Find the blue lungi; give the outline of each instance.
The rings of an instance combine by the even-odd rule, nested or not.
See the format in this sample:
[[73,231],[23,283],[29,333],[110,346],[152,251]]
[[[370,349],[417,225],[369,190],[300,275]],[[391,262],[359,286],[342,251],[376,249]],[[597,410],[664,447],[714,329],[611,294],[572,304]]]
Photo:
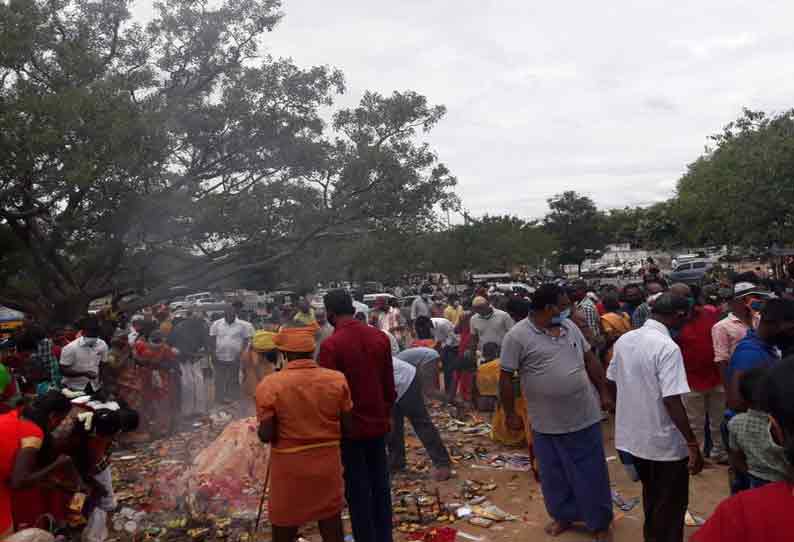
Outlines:
[[613,518],[610,484],[602,437],[601,424],[597,423],[589,427],[575,432],[562,434],[547,434],[535,432],[533,443],[535,454],[538,461],[543,495],[548,513],[555,520],[563,522],[584,522],[588,529],[595,532],[607,530]]

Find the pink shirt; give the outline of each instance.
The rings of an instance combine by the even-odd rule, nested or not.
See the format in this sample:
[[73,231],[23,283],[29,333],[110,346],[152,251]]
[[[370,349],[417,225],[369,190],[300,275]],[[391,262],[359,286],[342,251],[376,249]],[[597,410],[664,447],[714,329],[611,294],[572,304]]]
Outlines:
[[729,361],[739,341],[745,337],[750,328],[734,315],[731,312],[728,316],[713,326],[711,331],[716,363],[725,362]]

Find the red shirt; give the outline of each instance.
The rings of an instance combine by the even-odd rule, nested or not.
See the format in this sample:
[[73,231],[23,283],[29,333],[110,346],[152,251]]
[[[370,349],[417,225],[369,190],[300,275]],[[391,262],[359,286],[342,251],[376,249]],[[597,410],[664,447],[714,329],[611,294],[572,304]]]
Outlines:
[[381,437],[390,432],[391,420],[391,411],[396,398],[390,340],[382,331],[354,319],[338,324],[333,334],[322,342],[318,362],[320,366],[342,372],[347,380],[353,403],[353,431],[351,437],[355,439],[371,439]]
[[711,333],[712,327],[718,322],[718,318],[714,311],[709,310],[703,307],[696,306],[693,318],[686,323],[676,340],[682,351],[689,387],[694,391],[702,391],[709,390],[721,384],[721,378],[718,366],[715,362],[713,343]]
[[760,488],[741,492],[721,503],[706,523],[691,538],[691,542],[786,542],[791,540],[794,529],[794,495],[792,495],[792,485],[787,482],[777,482]]

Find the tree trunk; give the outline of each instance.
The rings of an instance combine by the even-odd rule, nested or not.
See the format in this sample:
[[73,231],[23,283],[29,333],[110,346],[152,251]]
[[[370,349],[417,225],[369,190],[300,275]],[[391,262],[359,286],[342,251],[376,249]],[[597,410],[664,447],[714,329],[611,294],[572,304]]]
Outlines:
[[81,318],[87,315],[89,306],[91,300],[85,295],[76,294],[68,298],[53,303],[45,318],[44,323],[54,325],[76,324]]

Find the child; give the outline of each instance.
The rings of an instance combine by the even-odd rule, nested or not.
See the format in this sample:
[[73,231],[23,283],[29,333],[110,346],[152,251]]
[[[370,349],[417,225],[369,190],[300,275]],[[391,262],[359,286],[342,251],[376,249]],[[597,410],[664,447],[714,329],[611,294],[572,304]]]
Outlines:
[[784,455],[784,449],[773,441],[770,431],[769,415],[761,410],[759,395],[759,390],[767,374],[768,369],[754,369],[747,372],[742,378],[739,384],[739,391],[748,408],[746,412],[737,415],[728,423],[730,452],[729,458],[732,467],[738,472],[747,473],[751,490],[767,484],[785,479],[788,468]]

